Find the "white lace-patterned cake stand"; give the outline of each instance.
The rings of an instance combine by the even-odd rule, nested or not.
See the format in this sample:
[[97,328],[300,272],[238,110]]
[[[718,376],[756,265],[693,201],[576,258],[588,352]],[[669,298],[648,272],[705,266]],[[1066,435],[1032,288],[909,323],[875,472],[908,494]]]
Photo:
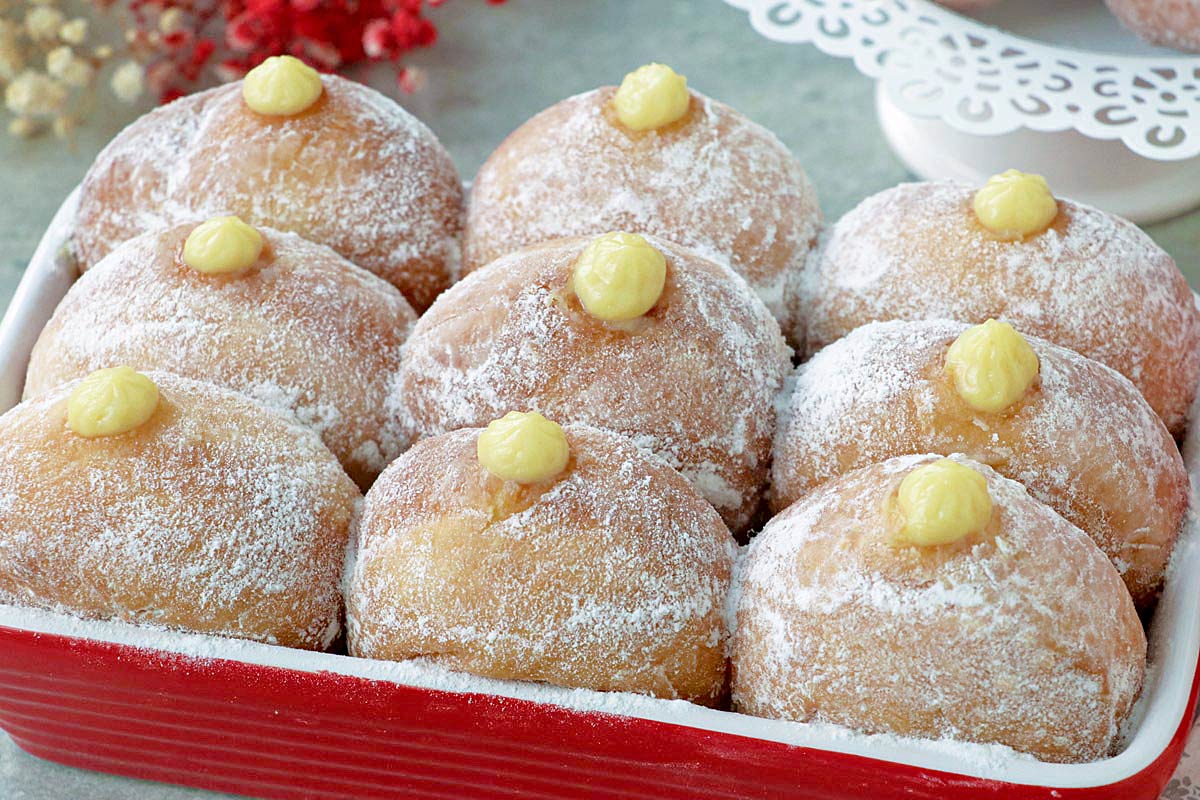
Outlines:
[[753,26],[767,38],[788,43],[809,43],[834,56],[852,58],[859,71],[877,80],[877,109],[883,129],[896,154],[915,172],[924,178],[955,178],[976,183],[1010,167],[1046,174],[1058,193],[1096,205],[1145,224],[1200,206],[1200,58],[1146,45],[1122,28],[1100,0],[1003,0],[976,18],[962,16],[926,0],[725,0],[748,12]]

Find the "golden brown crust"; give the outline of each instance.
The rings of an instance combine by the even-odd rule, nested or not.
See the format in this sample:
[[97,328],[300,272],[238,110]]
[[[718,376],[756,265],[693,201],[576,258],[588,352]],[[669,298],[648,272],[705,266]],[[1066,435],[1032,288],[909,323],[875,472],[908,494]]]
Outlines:
[[868,322],[896,319],[952,319],[975,324],[994,318],[1010,322],[1020,330],[1071,349],[1111,367],[1133,381],[1174,435],[1181,435],[1200,375],[1200,317],[1192,292],[1170,256],[1132,224],[1092,208],[1061,199],[1059,215],[1049,230],[1020,242],[1000,242],[978,223],[971,208],[972,188],[958,183],[939,182],[901,185],[867,199],[835,225],[808,266],[803,293],[810,354]]
[[195,224],[190,223],[125,242],[72,286],[34,346],[24,393],[28,398],[101,368],[124,364],[140,370],[159,369],[223,385],[293,414],[318,433],[364,490],[405,447],[386,408],[386,398],[400,363],[400,349],[417,316],[397,290],[324,247],[263,227],[264,251],[258,263],[246,272],[230,275],[203,275],[183,264],[181,247]]
[[549,482],[524,486],[493,477],[478,462],[475,451],[479,429],[462,430],[421,441],[386,471],[369,493],[347,594],[349,645],[352,655],[397,660],[425,657],[450,667],[490,677],[529,680],[604,691],[628,691],[711,704],[723,695],[725,678],[723,606],[736,549],[732,537],[712,508],[673,470],[616,435],[585,426],[566,425],[572,455],[565,472]]
[[419,321],[408,341],[394,399],[397,412],[410,439],[465,427],[481,427],[511,411],[536,410],[557,421],[575,421],[616,430],[659,455],[695,484],[736,532],[747,530],[761,502],[775,423],[774,400],[790,367],[790,352],[769,312],[732,271],[661,239],[647,237],[667,258],[666,286],[658,303],[646,316],[629,324],[611,325],[589,315],[569,287],[572,264],[589,239],[558,240],[511,254],[468,276],[440,298]]
[[121,242],[145,231],[221,214],[236,214],[247,222],[293,232],[330,247],[349,260],[395,285],[420,312],[457,277],[463,190],[450,156],[426,127],[375,91],[336,76],[324,76],[325,93],[309,110],[292,117],[266,117],[249,110],[241,99],[241,82],[182,98],[139,119],[116,137],[100,155],[83,181],[73,246],[82,269],[88,269]]
[[1003,744],[1050,762],[1086,762],[1110,756],[1145,677],[1146,640],[1134,606],[1113,566],[1083,533],[987,467],[955,457],[985,475],[993,502],[993,518],[986,529],[954,544],[922,548],[895,545],[890,535],[897,524],[891,500],[905,474],[938,456],[906,456],[857,470],[827,483],[774,519],[756,538],[738,566],[730,609],[736,617],[731,649],[734,709],[759,716],[834,723],[865,732]]
[[610,102],[616,88],[605,87],[564,100],[538,114],[507,137],[480,169],[472,186],[464,243],[464,268],[470,271],[519,248],[553,238],[601,233],[617,230],[658,235],[730,265],[751,284],[794,342],[800,330],[795,307],[801,268],[822,224],[815,191],[800,165],[775,136],[727,106],[693,91],[688,114],[663,129],[633,132],[618,123]]
[[779,512],[821,483],[843,473],[895,456],[922,453],[965,453],[1017,481],[1089,535],[1113,561],[1139,606],[1148,606],[1156,598],[1172,548],[1189,504],[1189,480],[1175,442],[1148,404],[1126,379],[1100,364],[1031,336],[1027,339],[1041,362],[1038,383],[1012,408],[996,415],[972,410],[958,395],[944,367],[946,350],[968,326],[947,321],[885,322],[862,327],[819,353],[798,369],[795,389],[776,436],[770,503]]
[[340,580],[351,520],[359,493],[332,457],[311,432],[233,392],[160,372],[149,374],[159,387],[160,405],[146,424],[126,434],[93,439],[77,436],[66,427],[66,405],[73,383],[24,403],[0,417],[0,483],[11,489],[0,498],[0,601],[64,611],[86,617],[123,620],[309,649],[328,648],[338,632],[341,609]]

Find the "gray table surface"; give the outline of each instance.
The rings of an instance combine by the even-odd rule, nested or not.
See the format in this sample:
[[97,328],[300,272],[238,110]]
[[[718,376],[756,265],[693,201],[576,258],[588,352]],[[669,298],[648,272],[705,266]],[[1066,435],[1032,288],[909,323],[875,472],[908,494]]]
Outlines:
[[[836,218],[866,196],[910,177],[887,146],[873,116],[873,85],[846,62],[826,57],[810,47],[773,44],[754,34],[743,14],[714,0],[516,0],[496,9],[475,0],[456,0],[432,12],[443,34],[437,47],[414,58],[412,63],[428,69],[428,83],[420,94],[403,101],[436,131],[455,158],[464,177],[469,177],[502,137],[534,113],[568,95],[618,80],[632,67],[651,60],[665,61],[687,76],[691,86],[726,101],[776,132],[805,165],[819,190],[826,216]],[[126,107],[113,102],[94,116],[71,153],[54,141],[21,141],[0,137],[0,297],[9,298],[54,209],[80,179],[99,148],[146,107]],[[170,800],[221,795],[74,770],[30,757],[0,733],[0,798],[30,800],[69,798]],[[1148,228],[1150,234],[1173,256],[1195,286],[1200,286],[1200,212]],[[377,77],[380,87],[390,84],[387,76]]]

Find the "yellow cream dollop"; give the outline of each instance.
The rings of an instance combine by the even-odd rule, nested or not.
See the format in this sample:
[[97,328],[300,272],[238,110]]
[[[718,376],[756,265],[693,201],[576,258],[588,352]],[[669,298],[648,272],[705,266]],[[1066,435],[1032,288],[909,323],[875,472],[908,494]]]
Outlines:
[[999,238],[1012,241],[1045,231],[1054,221],[1058,213],[1058,204],[1043,176],[1024,173],[1017,170],[1010,170],[992,177],[975,195],[973,205],[976,216],[981,224]]
[[323,91],[323,84],[319,73],[296,57],[288,55],[269,57],[245,75],[242,87],[243,98],[248,107],[260,114],[271,116],[290,116],[298,114],[312,106],[320,97]]
[[477,439],[477,456],[480,463],[492,474],[504,480],[512,480],[522,484],[535,483],[555,477],[565,469],[570,455],[569,446],[562,428],[538,413],[513,411],[490,423]]
[[135,429],[148,421],[158,406],[159,394],[157,387],[151,379],[127,366],[96,370],[80,381],[68,398],[67,415],[68,427],[76,434],[88,438],[118,435]]
[[225,274],[243,271],[253,265],[261,255],[263,244],[261,233],[234,215],[214,218],[196,227],[188,236],[184,244],[183,255],[184,262],[193,269],[206,274]]
[[621,322],[637,319],[647,313],[659,301],[665,285],[666,267],[665,257],[642,236],[628,233],[612,232],[597,237],[590,242],[577,259],[573,268],[572,285],[584,308],[593,316],[606,321]]
[[903,480],[898,490],[897,504],[904,521],[899,536],[902,542],[922,547],[949,544],[984,529],[991,517],[992,505],[985,477],[976,471],[949,459],[941,459],[911,471]]
[[668,66],[657,63],[651,63],[627,74],[618,89],[613,100],[616,113],[622,124],[634,131],[642,131],[662,127],[676,121],[685,115],[691,102],[685,77],[678,74]]
[[945,369],[952,378],[956,391],[965,403],[977,411],[988,413],[1002,412],[1024,397],[1039,375],[1039,360],[1026,339],[1009,324],[990,319],[985,323],[971,327],[962,333],[948,349],[945,361]]

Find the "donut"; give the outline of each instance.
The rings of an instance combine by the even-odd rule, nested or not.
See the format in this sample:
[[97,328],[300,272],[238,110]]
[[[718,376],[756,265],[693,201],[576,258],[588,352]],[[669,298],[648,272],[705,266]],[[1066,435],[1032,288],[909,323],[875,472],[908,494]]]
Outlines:
[[[993,318],[1011,323],[1022,332],[1067,347],[1117,370],[1136,385],[1175,436],[1181,435],[1200,374],[1200,317],[1192,293],[1171,257],[1133,224],[1091,207],[1054,197],[1030,176],[1006,172],[978,193],[962,183],[938,182],[901,185],[871,197],[837,221],[808,265],[802,292],[810,355],[867,322],[897,319],[952,319],[974,324]],[[1030,213],[1036,227],[1050,217],[1047,227],[1022,235],[1005,234],[1003,214],[991,221],[1000,233],[979,221],[980,199],[1016,200],[1015,214]]]
[[1151,43],[1189,52],[1200,52],[1200,0],[1107,0],[1108,6],[1123,24],[1137,35]]
[[730,601],[732,698],[735,710],[760,717],[835,724],[866,733],[999,744],[1050,762],[1087,762],[1111,755],[1145,677],[1146,641],[1136,609],[1114,567],[1085,534],[1027,494],[1022,486],[964,457],[901,456],[845,474],[821,486],[769,522],[739,560]]
[[[1180,453],[1167,429],[1132,384],[1113,370],[1068,350],[1033,337],[1025,338],[1005,324],[992,321],[976,327],[948,321],[892,322],[866,324],[823,350],[797,369],[794,392],[780,421],[775,445],[770,500],[773,511],[781,511],[818,485],[841,474],[895,456],[919,453],[965,453],[1026,486],[1031,493],[1091,536],[1119,570],[1138,606],[1148,606],[1157,595],[1172,547],[1189,505],[1189,482]],[[970,388],[1015,388],[996,405],[982,408]],[[1033,360],[1028,376],[1017,376],[1022,350]]]
[[[81,270],[91,268],[120,243],[142,232],[221,215],[237,215],[248,223],[296,233],[331,248],[350,261],[395,285],[419,312],[453,281],[458,270],[462,201],[461,181],[447,152],[428,128],[383,95],[356,82],[329,75],[321,76],[288,55],[269,60],[238,82],[181,98],[136,120],[104,149],[83,179],[71,247]],[[252,89],[262,84],[288,99],[298,83],[316,93],[306,107],[280,106],[268,91]]]
[[[471,274],[446,292],[418,322],[409,338],[391,404],[409,441],[459,428],[480,427],[511,410],[535,410],[553,419],[602,426],[627,436],[662,457],[700,490],[737,534],[747,530],[761,504],[775,422],[774,400],[791,368],[790,351],[767,308],[730,269],[657,237],[617,232],[594,237],[557,240],[512,253]],[[635,298],[641,302],[616,314],[605,304],[605,291],[621,301]]]
[[614,433],[578,424],[558,425],[535,413],[512,412],[483,429],[463,429],[422,440],[386,470],[367,495],[358,542],[347,582],[347,642],[352,656],[393,660],[424,659],[449,668],[495,678],[537,681],[568,687],[633,692],[712,705],[724,696],[726,675],[724,605],[737,545],[713,508],[667,464]]
[[[323,246],[268,228],[253,228],[232,217],[143,234],[120,245],[74,284],[37,340],[28,370],[24,396],[30,397],[110,364],[125,364],[138,369],[158,369],[232,388],[292,414],[317,432],[360,486],[366,489],[383,468],[402,452],[405,445],[385,406],[400,361],[401,345],[417,317],[398,290]],[[201,263],[204,252],[194,253],[202,239],[210,255],[234,256],[238,242],[249,247],[244,260],[215,265],[235,268],[222,271]]]
[[[751,285],[793,339],[800,329],[795,318],[800,271],[822,224],[815,192],[805,173],[786,147],[770,132],[725,105],[686,88],[685,80],[663,65],[649,65],[627,75],[621,87],[604,87],[561,101],[533,117],[506,138],[479,169],[471,189],[464,240],[464,270],[474,270],[511,251],[557,237],[577,236],[619,230],[656,235],[728,264]],[[655,114],[665,108],[679,116]]]
[[306,649],[327,649],[339,635],[342,601],[340,586],[351,521],[361,495],[313,432],[233,391],[162,372],[136,373],[127,366],[103,369],[18,405],[0,418],[0,484],[10,488],[0,495],[0,602],[69,613],[77,616],[204,633]]

